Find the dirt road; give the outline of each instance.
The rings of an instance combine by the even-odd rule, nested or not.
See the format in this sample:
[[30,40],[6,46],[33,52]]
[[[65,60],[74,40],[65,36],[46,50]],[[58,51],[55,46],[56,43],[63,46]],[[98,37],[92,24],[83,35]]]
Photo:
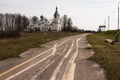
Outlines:
[[92,61],[88,60],[86,60],[94,54],[95,53],[91,50],[85,48],[90,46],[87,41],[86,39],[86,35],[88,34],[82,34],[76,36],[68,37],[55,41],[50,42],[42,46],[44,47],[39,49],[32,49],[22,54],[21,53],[21,58],[12,59],[8,59],[0,62],[0,80],[105,80],[105,77],[104,72],[99,66],[99,65]]

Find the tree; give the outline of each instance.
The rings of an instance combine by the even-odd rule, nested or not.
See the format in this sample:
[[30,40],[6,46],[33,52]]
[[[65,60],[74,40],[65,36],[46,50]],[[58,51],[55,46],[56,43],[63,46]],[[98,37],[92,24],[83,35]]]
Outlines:
[[72,20],[70,17],[67,22],[68,23],[67,27],[67,31],[72,31],[72,23],[73,25]]
[[32,18],[33,25],[34,24],[38,21],[38,17],[34,16]]
[[67,15],[64,15],[63,18],[63,31],[66,31],[68,18],[67,19]]
[[25,30],[29,24],[29,20],[26,16],[22,16],[21,19],[21,24],[22,30]]
[[9,31],[7,30],[8,26],[8,13],[6,13],[5,16],[5,26],[4,24],[5,28],[4,27],[5,31]]
[[3,31],[3,16],[4,18],[3,14],[0,13],[0,31]]
[[19,15],[21,14],[17,15],[15,21],[16,31],[21,31],[22,30],[21,25],[21,15]]
[[0,31],[2,31],[0,34],[0,38],[9,37],[16,37],[20,36],[20,31],[23,31],[29,24],[29,20],[26,16],[22,16],[19,14],[9,14],[7,13],[3,15],[0,14]]
[[12,23],[11,21],[12,27],[11,25],[11,30],[14,31],[14,23],[15,15],[13,14],[11,15]]

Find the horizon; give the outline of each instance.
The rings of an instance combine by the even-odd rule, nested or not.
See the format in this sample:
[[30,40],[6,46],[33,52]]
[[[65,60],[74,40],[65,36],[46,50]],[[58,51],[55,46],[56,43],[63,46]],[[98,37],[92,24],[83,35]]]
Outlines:
[[[110,16],[110,30],[115,29],[117,29],[117,5],[119,1],[120,0],[105,0],[107,1],[101,0],[90,0],[92,1],[86,0],[65,0],[67,1],[59,0],[55,0],[51,1],[47,0],[41,1],[43,0],[33,0],[35,1],[29,0],[15,0],[9,1],[5,0],[1,0],[0,5],[1,8],[0,9],[1,13],[19,13],[23,15],[25,15],[30,18],[30,17],[35,16],[40,17],[42,15],[49,19],[53,18],[53,14],[54,14],[56,6],[58,7],[58,11],[61,17],[65,14],[69,17],[71,17],[73,21],[73,25],[77,26],[81,29],[90,30],[97,30],[99,26],[99,25],[103,25],[105,20],[107,21],[107,18],[109,14]],[[110,14],[113,10],[115,12],[111,14]]]

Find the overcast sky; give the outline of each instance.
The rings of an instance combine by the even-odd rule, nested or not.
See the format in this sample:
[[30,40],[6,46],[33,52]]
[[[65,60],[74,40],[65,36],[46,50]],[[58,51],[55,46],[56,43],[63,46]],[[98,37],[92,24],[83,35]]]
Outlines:
[[[35,15],[39,17],[41,14],[48,18],[48,19],[53,18],[53,15],[55,11],[55,7],[58,6],[59,13],[61,17],[65,14],[66,14],[73,19],[74,26],[75,25],[80,27],[78,28],[84,29],[97,30],[99,25],[104,24],[104,21],[107,20],[108,15],[110,15],[111,19],[110,20],[110,29],[117,29],[117,8],[119,0],[0,0],[0,12],[3,13],[19,13],[24,14],[29,17],[33,16]],[[114,11],[114,13],[110,13],[113,11]],[[107,22],[106,23],[107,25]]]

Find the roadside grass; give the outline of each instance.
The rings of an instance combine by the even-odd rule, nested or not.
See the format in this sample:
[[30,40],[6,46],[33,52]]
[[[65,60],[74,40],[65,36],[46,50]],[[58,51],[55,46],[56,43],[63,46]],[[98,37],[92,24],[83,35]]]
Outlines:
[[28,33],[23,32],[25,33],[21,33],[21,37],[17,38],[1,39],[0,40],[0,60],[1,60],[9,58],[19,57],[19,54],[31,48],[41,47],[41,44],[43,44],[47,42],[61,38],[68,36],[70,36],[79,34],[81,33],[66,32],[61,32],[57,33],[53,32],[54,33],[50,32],[52,33],[48,32],[50,33],[42,33],[38,32]]
[[[114,38],[115,35],[117,34],[112,34],[116,32],[117,31],[111,31],[111,33],[106,32],[102,33],[98,33],[89,35],[87,36],[88,42],[92,45],[92,49],[96,52],[93,57],[89,58],[94,61],[95,61],[100,64],[101,67],[104,68],[107,80],[120,80],[120,42],[116,43],[118,44],[112,45],[110,43],[106,43],[105,40],[107,38],[115,39]],[[120,38],[119,39],[120,41]]]

